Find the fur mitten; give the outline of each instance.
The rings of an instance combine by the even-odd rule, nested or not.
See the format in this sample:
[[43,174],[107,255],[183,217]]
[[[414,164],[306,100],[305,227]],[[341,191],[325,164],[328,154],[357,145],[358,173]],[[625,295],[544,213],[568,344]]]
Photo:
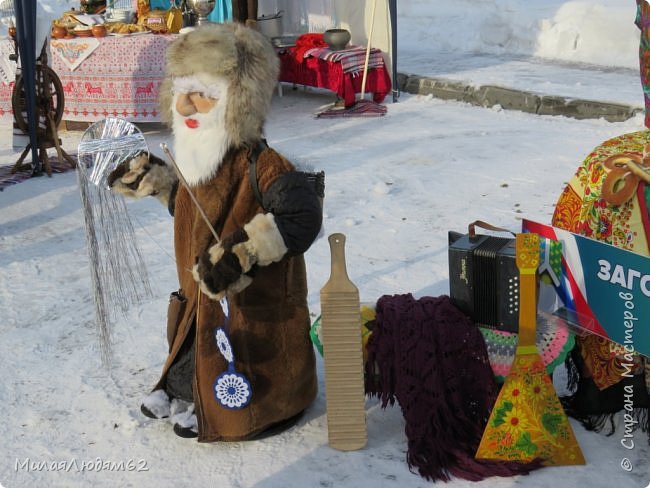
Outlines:
[[138,199],[151,195],[157,198],[168,207],[178,185],[178,178],[173,169],[162,160],[154,155],[147,156],[144,152],[137,156],[120,164],[108,177],[108,184],[111,189],[126,196]]
[[258,214],[247,224],[214,246],[197,258],[197,262],[193,268],[194,279],[198,282],[202,291],[211,298],[218,300],[222,298],[226,292],[236,293],[247,287],[252,281],[251,273],[255,266],[265,266],[281,260],[288,251],[283,238],[276,224],[274,214]]

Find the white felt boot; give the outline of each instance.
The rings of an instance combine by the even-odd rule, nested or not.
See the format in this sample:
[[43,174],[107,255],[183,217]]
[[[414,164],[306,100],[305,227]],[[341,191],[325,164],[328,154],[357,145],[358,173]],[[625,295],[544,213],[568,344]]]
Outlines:
[[170,420],[173,425],[174,432],[181,437],[188,438],[194,438],[198,437],[198,425],[194,403],[192,403],[177,399],[173,399],[171,403],[171,416]]
[[146,397],[144,399],[141,406],[141,410],[144,415],[150,418],[157,419],[161,419],[170,417],[170,399],[164,390],[160,389],[152,392]]

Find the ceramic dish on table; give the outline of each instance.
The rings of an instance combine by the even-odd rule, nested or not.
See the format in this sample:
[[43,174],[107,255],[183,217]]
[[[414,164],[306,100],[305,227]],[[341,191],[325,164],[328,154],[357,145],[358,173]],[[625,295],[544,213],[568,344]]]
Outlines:
[[91,37],[93,36],[91,28],[86,26],[78,26],[73,29],[73,31],[74,35],[78,37]]
[[57,39],[61,39],[68,35],[68,31],[64,26],[58,25],[54,25],[51,30],[51,34],[53,38]]
[[120,33],[114,32],[107,34],[110,36],[116,36],[120,37],[133,36],[144,35],[151,34],[151,31],[135,31],[137,32],[124,33]]
[[323,34],[323,40],[327,43],[331,50],[335,51],[345,49],[351,39],[351,35],[349,31],[345,29],[327,29]]
[[108,34],[107,33],[106,27],[102,24],[96,24],[92,26],[91,31],[94,37],[104,37]]

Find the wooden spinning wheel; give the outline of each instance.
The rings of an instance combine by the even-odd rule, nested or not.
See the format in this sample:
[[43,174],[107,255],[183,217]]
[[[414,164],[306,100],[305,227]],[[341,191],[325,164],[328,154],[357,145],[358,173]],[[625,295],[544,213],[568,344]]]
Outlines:
[[[46,45],[44,45],[36,64],[35,92],[37,123],[37,129],[38,157],[49,177],[52,171],[46,150],[55,146],[60,163],[64,159],[74,168],[76,163],[61,147],[61,141],[58,136],[58,126],[62,120],[64,108],[64,93],[62,84],[56,73],[48,66],[47,59]],[[26,134],[29,132],[25,83],[23,76],[19,73],[12,94],[12,107],[16,127]],[[22,164],[25,158],[32,148],[29,143],[12,169],[12,173],[31,168],[31,164]],[[12,59],[17,60],[18,49]]]
[[[60,79],[52,69],[48,66],[38,65],[36,72],[36,105],[39,117],[39,128],[41,128],[41,123],[52,118],[57,126],[62,120],[64,104],[63,89]],[[26,134],[28,130],[28,124],[24,80],[22,75],[18,75],[12,95],[12,108],[17,127]]]

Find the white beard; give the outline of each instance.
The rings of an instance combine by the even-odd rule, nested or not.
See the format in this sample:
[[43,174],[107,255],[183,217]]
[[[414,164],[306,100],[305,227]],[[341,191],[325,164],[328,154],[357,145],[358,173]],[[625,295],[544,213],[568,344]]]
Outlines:
[[[196,113],[188,117],[182,116],[173,108],[173,123],[172,127],[174,138],[174,146],[176,163],[184,178],[190,186],[195,186],[212,178],[216,173],[222,162],[223,158],[231,143],[231,139],[225,128],[225,118],[226,96],[223,96],[211,111],[203,114]],[[188,118],[198,120],[199,126],[193,129],[186,126],[185,122]],[[176,96],[174,98],[172,107],[176,107]]]

